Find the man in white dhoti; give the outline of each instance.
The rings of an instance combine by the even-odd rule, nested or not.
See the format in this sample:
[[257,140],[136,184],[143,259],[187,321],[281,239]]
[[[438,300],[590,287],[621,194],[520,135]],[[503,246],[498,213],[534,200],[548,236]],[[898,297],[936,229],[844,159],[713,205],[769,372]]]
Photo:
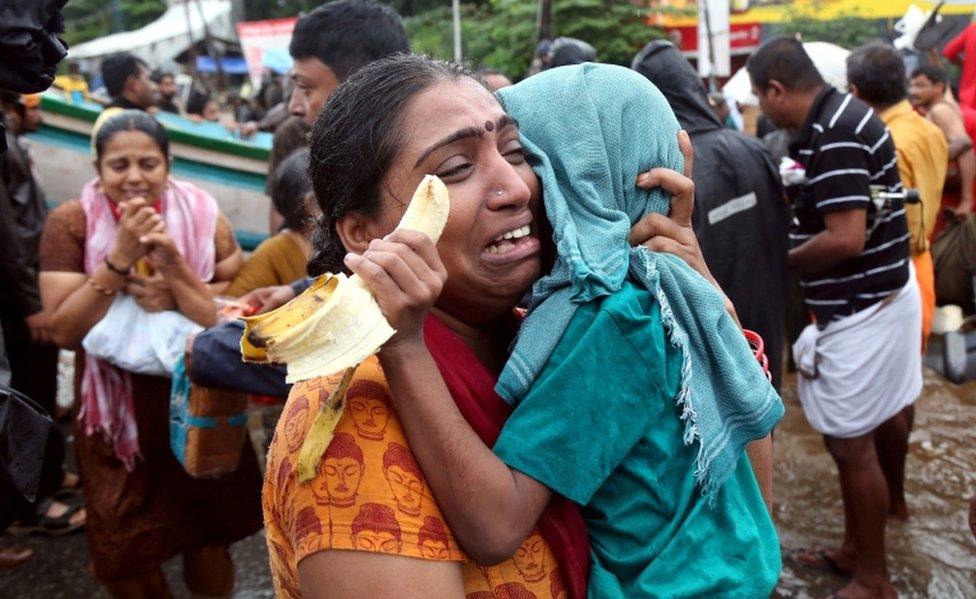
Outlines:
[[795,162],[788,189],[795,216],[790,231],[789,265],[800,275],[804,302],[816,322],[805,330],[793,349],[799,373],[798,393],[810,425],[824,436],[825,444],[838,468],[845,511],[845,536],[839,550],[817,549],[797,553],[793,559],[808,565],[828,568],[852,576],[851,582],[832,596],[847,598],[896,597],[886,567],[884,537],[890,498],[876,447],[880,429],[901,422],[903,410],[915,400],[921,389],[921,308],[918,287],[910,273],[909,238],[903,202],[898,199],[880,200],[881,194],[901,191],[895,148],[886,128],[868,105],[825,84],[800,43],[784,36],[769,41],[750,59],[748,69],[761,109],[777,126],[798,131],[789,155]]

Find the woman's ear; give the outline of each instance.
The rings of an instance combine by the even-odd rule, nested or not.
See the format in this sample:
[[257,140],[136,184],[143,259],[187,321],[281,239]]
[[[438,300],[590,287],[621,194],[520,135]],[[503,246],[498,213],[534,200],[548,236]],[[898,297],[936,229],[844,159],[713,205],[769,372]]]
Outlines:
[[351,211],[336,221],[336,230],[347,252],[352,252],[358,254],[363,254],[367,249],[370,242],[375,237],[370,233],[369,221],[360,213],[356,211]]

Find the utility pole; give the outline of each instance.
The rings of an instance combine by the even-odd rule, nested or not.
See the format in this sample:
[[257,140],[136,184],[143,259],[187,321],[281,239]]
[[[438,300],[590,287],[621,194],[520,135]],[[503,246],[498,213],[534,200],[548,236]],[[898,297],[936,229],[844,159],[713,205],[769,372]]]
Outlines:
[[189,44],[188,53],[189,51],[189,62],[191,66],[191,72],[196,73],[196,56],[195,43],[193,37],[193,32],[192,21],[190,13],[190,0],[183,0],[183,4],[185,12],[187,31],[187,36]]
[[452,0],[453,26],[453,44],[454,62],[460,64],[462,60],[461,17],[460,12],[460,0]]
[[552,0],[540,0],[537,22],[537,44],[544,39],[551,39],[551,26]]
[[221,91],[226,90],[227,84],[221,61],[221,56],[216,50],[213,41],[200,0],[196,0],[197,9],[201,19],[204,35],[204,39],[208,54],[215,63],[216,75],[216,88]]
[[126,25],[124,13],[121,4],[121,0],[110,0],[110,14],[111,18],[112,32],[126,31]]

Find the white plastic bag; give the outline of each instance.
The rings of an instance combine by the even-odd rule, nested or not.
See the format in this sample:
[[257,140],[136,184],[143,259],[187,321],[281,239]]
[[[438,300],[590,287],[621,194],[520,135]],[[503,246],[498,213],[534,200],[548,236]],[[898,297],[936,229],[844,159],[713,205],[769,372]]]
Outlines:
[[128,371],[142,374],[160,376],[171,376],[178,357],[183,353],[187,336],[203,331],[203,327],[176,311],[172,310],[150,313],[139,307],[131,295],[119,295],[105,315],[88,333],[83,340],[82,344],[88,355],[108,361],[117,366]]

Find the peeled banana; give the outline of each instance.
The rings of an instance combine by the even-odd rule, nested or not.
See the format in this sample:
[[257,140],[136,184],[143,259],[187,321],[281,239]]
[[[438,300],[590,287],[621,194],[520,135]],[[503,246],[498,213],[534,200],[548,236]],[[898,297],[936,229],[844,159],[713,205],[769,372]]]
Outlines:
[[[358,275],[324,273],[304,292],[280,308],[260,315],[244,318],[245,330],[240,344],[244,361],[283,363],[287,365],[286,382],[293,383],[344,371],[341,381],[317,414],[300,450],[298,469],[301,483],[314,478],[321,458],[331,441],[345,404],[344,397],[358,364],[377,351],[395,332],[383,315],[377,302],[365,283]],[[427,175],[418,187],[397,228],[422,232],[436,243],[445,227],[450,212],[450,203],[446,186],[435,176]]]
[[[344,274],[325,273],[316,279],[310,288],[287,304],[267,313],[245,318],[245,330],[240,344],[245,361],[287,363],[287,382],[292,383],[335,373],[354,366],[377,351],[396,332],[386,320],[367,285],[357,274],[347,278]],[[450,202],[446,187],[436,176],[427,175],[419,185],[397,228],[423,232],[436,243],[446,224],[450,209]]]

